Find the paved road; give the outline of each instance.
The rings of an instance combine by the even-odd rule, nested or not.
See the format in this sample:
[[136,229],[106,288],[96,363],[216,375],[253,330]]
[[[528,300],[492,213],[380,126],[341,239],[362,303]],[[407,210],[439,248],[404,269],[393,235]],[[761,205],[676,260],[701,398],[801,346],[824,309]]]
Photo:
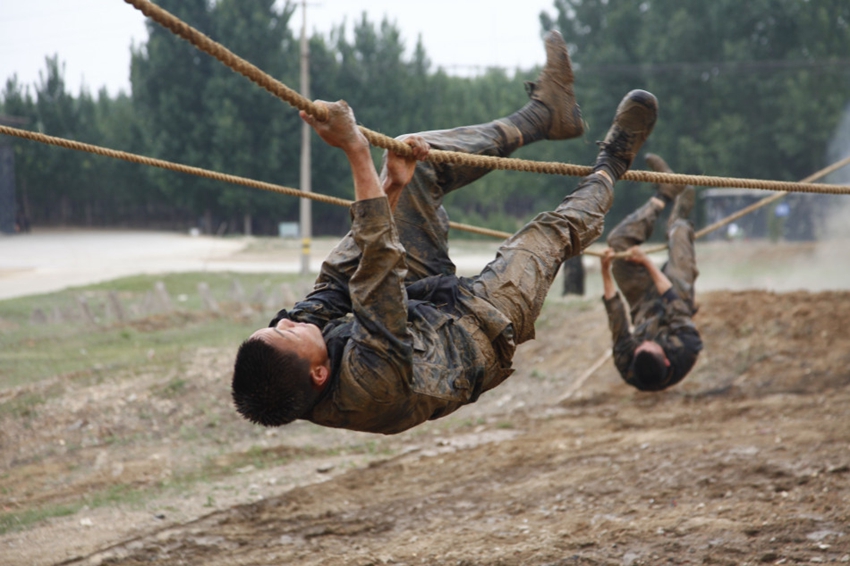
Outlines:
[[[136,231],[44,230],[27,234],[0,237],[0,300],[28,295],[52,292],[70,287],[95,283],[132,275],[198,271],[262,272],[295,273],[301,270],[300,243],[293,241],[267,252],[241,253],[252,238],[222,238],[184,235],[179,233]],[[493,250],[479,249],[453,255],[461,274],[477,273],[493,256]],[[317,273],[324,258],[335,243],[336,239],[316,239],[314,243],[310,270]]]
[[234,260],[233,255],[244,248],[249,239],[228,239],[200,236],[194,237],[177,233],[130,231],[42,231],[24,235],[0,236],[0,299],[57,291],[69,287],[94,283],[136,274],[195,271],[298,271],[299,265],[297,256],[285,262],[279,259],[263,262]]

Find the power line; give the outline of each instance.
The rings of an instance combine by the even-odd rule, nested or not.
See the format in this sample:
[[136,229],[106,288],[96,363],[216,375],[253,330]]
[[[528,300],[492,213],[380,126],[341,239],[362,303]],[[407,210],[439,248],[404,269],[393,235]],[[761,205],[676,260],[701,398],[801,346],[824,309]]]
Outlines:
[[[850,65],[850,59],[836,59],[832,60],[762,60],[715,62],[685,62],[622,64],[584,64],[574,60],[573,65],[576,72],[593,75],[626,74],[657,75],[686,72],[709,73],[715,75],[720,73],[731,74],[801,69],[820,72],[847,69]],[[484,72],[493,70],[506,72],[523,71],[528,69],[495,65],[454,64],[450,65],[437,65],[437,68],[446,71]]]
[[684,62],[632,64],[583,65],[575,63],[576,71],[588,74],[623,74],[628,73],[651,74],[660,74],[679,73],[688,71],[701,73],[708,72],[713,74],[726,73],[751,73],[755,71],[798,70],[810,70],[821,71],[833,69],[844,69],[850,66],[850,59],[836,59],[834,60],[764,60],[742,61],[712,62]]

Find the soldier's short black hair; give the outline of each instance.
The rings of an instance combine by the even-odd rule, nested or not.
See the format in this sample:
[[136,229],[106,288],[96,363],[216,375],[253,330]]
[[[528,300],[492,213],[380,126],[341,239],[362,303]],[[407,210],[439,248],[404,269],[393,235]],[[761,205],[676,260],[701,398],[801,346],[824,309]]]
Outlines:
[[313,405],[318,395],[311,382],[309,362],[293,353],[276,348],[261,340],[248,338],[239,347],[234,365],[232,384],[232,397],[238,412],[249,421],[268,427],[284,425],[304,415]]
[[667,382],[668,367],[665,362],[665,356],[644,350],[637,353],[634,357],[630,368],[635,380],[639,385],[639,389],[652,391],[663,389]]

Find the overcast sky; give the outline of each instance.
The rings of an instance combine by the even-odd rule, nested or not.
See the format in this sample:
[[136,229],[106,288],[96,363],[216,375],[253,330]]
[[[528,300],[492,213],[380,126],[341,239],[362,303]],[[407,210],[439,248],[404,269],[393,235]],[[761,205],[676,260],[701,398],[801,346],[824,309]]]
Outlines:
[[[365,10],[371,21],[379,22],[385,16],[400,27],[409,56],[420,34],[432,63],[456,74],[470,74],[476,67],[499,66],[511,69],[543,65],[545,54],[539,35],[539,13],[544,9],[554,15],[553,0],[431,0],[427,1],[371,0],[317,0],[307,4],[308,29],[326,33],[332,25],[347,20],[349,29]],[[23,84],[34,85],[45,68],[45,57],[58,53],[60,62],[64,62],[67,89],[76,95],[83,83],[94,94],[104,85],[113,96],[120,90],[129,91],[130,45],[146,40],[143,14],[121,0],[0,0],[0,79],[3,83],[15,73]],[[294,20],[296,32],[300,30],[301,14],[299,9]]]

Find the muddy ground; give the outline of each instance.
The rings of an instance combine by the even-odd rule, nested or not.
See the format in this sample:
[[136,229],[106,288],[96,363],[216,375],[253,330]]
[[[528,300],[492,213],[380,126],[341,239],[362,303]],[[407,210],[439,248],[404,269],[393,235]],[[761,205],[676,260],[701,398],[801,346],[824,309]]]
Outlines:
[[[312,565],[447,564],[556,565],[589,564],[805,564],[850,561],[850,292],[709,291],[701,294],[697,319],[706,347],[692,375],[672,390],[653,394],[638,392],[622,384],[609,358],[576,391],[570,388],[605,355],[610,340],[599,298],[550,300],[538,325],[538,339],[521,347],[514,362],[519,371],[507,382],[451,416],[393,437],[329,430],[302,423],[267,431],[240,420],[231,408],[226,387],[233,351],[202,350],[188,360],[185,387],[165,395],[171,375],[116,376],[99,384],[65,382],[63,394],[26,419],[4,419],[0,426],[0,503],[7,512],[63,505],[91,493],[101,494],[98,504],[66,516],[49,518],[0,537],[0,564],[63,564]],[[46,383],[0,392],[3,401],[57,385]]]

